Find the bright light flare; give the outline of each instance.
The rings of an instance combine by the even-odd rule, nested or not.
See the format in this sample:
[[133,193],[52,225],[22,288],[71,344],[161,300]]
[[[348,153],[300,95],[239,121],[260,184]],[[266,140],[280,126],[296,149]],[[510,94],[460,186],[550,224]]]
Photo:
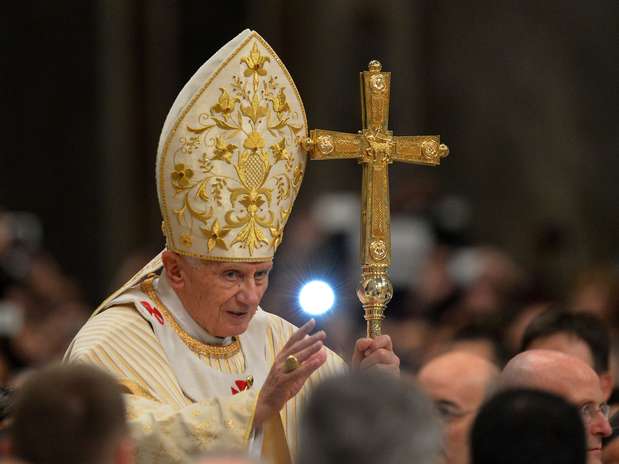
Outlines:
[[332,308],[335,300],[335,296],[331,287],[326,282],[318,280],[314,280],[305,284],[302,288],[299,294],[299,303],[303,311],[311,315],[322,315]]

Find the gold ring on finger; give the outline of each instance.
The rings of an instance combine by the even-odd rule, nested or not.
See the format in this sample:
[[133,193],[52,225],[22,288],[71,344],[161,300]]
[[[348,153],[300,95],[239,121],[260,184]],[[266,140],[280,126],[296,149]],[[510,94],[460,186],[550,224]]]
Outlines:
[[297,369],[300,365],[300,363],[297,357],[293,355],[289,355],[286,359],[285,362],[284,369],[286,373],[292,372],[293,371]]

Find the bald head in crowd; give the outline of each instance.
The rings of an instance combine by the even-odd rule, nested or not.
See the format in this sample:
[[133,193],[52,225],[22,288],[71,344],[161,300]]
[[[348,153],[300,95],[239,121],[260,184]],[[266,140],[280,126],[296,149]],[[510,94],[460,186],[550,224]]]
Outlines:
[[423,366],[418,375],[418,381],[420,385],[432,399],[444,420],[445,446],[445,461],[451,464],[467,464],[469,460],[469,432],[476,414],[481,404],[495,385],[499,375],[498,367],[481,357],[469,353],[453,351],[433,359]]
[[521,353],[514,357],[505,367],[500,378],[501,387],[507,388],[522,387],[542,390],[557,394],[578,407],[581,412],[587,434],[587,464],[601,464],[601,450],[603,437],[610,435],[611,431],[607,416],[608,411],[598,377],[591,367],[581,360],[557,351],[545,350],[530,350]]

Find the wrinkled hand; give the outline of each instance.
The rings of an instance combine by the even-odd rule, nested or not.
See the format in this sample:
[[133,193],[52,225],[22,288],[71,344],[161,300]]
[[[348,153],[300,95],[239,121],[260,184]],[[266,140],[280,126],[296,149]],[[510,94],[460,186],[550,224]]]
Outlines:
[[373,339],[369,338],[361,338],[356,341],[351,365],[355,368],[364,369],[377,369],[399,376],[400,371],[399,367],[400,363],[400,359],[393,351],[393,345],[391,339],[388,335],[381,335]]
[[[259,426],[270,417],[278,413],[289,399],[293,397],[300,391],[308,377],[326,361],[326,352],[323,348],[323,341],[326,337],[325,331],[320,331],[312,335],[308,335],[314,328],[316,324],[313,318],[295,332],[277,355],[258,397],[254,419],[254,427]],[[290,355],[294,355],[301,365],[295,370],[290,372],[285,371],[286,358]]]

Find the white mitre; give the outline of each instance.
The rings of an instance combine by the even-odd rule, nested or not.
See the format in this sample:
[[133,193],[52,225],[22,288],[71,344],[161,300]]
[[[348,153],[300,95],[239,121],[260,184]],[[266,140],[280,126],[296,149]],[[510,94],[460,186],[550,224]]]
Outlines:
[[272,258],[282,238],[283,230],[300,187],[305,168],[306,154],[297,141],[307,134],[307,122],[303,105],[295,85],[284,65],[264,39],[254,31],[245,30],[222,48],[198,70],[180,92],[166,118],[158,146],[156,171],[158,195],[167,248],[180,254],[208,260],[231,261],[264,261]]

